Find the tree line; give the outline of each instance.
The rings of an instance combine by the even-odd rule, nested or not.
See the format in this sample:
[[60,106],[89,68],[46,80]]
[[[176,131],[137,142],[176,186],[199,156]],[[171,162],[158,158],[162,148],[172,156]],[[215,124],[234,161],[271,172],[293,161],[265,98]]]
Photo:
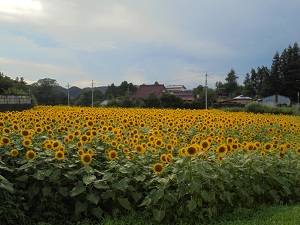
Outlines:
[[[93,103],[96,107],[107,98],[109,106],[128,107],[144,106],[147,107],[173,107],[177,106],[190,108],[194,108],[193,104],[199,106],[204,107],[205,86],[199,85],[195,88],[193,88],[193,92],[197,99],[196,103],[187,102],[183,102],[175,96],[169,96],[166,94],[158,100],[154,95],[150,95],[142,102],[131,99],[130,96],[137,90],[137,86],[124,80],[118,87],[114,84],[108,85],[104,91],[98,87],[81,89],[73,86],[69,90],[60,86],[55,79],[47,78],[41,79],[34,83],[29,85],[25,82],[23,77],[12,79],[0,72],[0,94],[31,94],[37,104],[46,105],[65,105],[69,104],[77,106],[91,106],[92,102],[91,97],[93,91]],[[238,77],[233,67],[227,75],[224,83],[220,81],[216,82],[215,88],[207,88],[208,104],[210,105],[220,99],[232,98],[239,95],[243,95],[257,99],[276,94],[284,95],[290,98],[292,102],[296,102],[298,93],[300,90],[300,50],[296,41],[294,44],[289,46],[283,50],[281,54],[277,51],[273,58],[271,68],[264,66],[260,66],[246,74],[242,85],[238,83]]]

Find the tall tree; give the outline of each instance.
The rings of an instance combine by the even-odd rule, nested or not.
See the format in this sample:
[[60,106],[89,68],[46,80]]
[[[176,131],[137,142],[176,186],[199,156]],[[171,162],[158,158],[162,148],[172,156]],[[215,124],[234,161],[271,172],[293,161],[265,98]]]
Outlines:
[[238,90],[238,76],[237,76],[235,71],[233,70],[235,69],[231,69],[229,73],[228,73],[226,78],[225,79],[226,81],[224,85],[225,85],[225,90],[227,94],[231,97],[233,97],[233,93]]
[[244,94],[250,97],[255,97],[256,94],[253,83],[251,79],[251,77],[249,73],[247,73],[243,82],[244,86],[244,92],[245,92]]

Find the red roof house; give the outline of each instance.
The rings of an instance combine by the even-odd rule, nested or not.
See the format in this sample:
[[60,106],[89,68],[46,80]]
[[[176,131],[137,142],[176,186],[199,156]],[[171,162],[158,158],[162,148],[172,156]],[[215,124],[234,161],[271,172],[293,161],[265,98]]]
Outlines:
[[158,84],[148,85],[142,84],[144,85],[140,85],[138,89],[131,97],[135,99],[144,99],[148,97],[150,93],[155,93],[155,94],[159,99],[163,93],[166,92],[166,89],[164,85],[162,84]]

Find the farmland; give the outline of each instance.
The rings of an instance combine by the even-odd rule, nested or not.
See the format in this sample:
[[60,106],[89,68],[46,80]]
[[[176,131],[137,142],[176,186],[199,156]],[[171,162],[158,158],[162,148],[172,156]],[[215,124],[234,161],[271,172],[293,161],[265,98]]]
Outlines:
[[8,221],[21,220],[29,217],[35,220],[54,218],[75,221],[85,218],[99,219],[106,215],[121,216],[124,212],[135,211],[140,212],[156,221],[171,221],[181,218],[192,216],[204,221],[210,220],[218,215],[230,212],[239,207],[251,207],[261,204],[287,204],[300,203],[300,119],[296,116],[248,113],[244,112],[226,112],[219,110],[192,110],[101,108],[88,108],[57,106],[41,106],[25,111],[0,113],[0,174],[1,202],[5,202],[5,207],[1,207],[0,217]]

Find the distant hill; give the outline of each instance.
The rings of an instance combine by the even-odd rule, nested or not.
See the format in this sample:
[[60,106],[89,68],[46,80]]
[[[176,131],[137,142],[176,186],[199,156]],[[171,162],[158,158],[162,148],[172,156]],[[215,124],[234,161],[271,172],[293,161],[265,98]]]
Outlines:
[[[80,95],[83,91],[92,89],[90,87],[88,88],[84,88],[82,89],[78,87],[74,86],[73,86],[69,88],[69,93],[71,98],[74,98]],[[102,86],[100,87],[94,87],[94,91],[96,89],[100,90],[104,95],[107,89],[107,86]],[[62,87],[66,92],[67,92],[67,89]]]

